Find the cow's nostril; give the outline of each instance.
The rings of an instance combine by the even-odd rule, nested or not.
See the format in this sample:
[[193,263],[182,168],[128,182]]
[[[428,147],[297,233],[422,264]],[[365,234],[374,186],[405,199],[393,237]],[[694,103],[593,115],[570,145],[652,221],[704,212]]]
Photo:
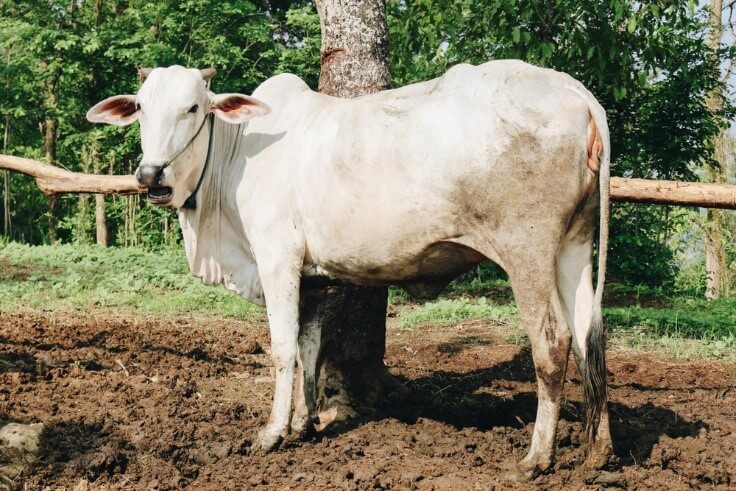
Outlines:
[[154,165],[144,164],[145,165],[140,165],[136,171],[136,178],[141,185],[150,187],[158,185],[161,179],[163,171],[163,167]]

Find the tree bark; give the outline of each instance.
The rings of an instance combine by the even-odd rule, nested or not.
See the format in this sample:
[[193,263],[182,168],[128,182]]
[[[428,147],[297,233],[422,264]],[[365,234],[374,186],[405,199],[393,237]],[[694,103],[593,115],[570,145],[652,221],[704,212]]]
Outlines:
[[[707,299],[716,299],[724,297],[728,294],[729,277],[727,264],[728,260],[725,246],[724,227],[725,218],[721,209],[709,208],[706,213],[706,248],[705,252],[706,274],[706,288],[705,295]],[[716,166],[707,170],[708,180],[716,185],[724,186],[726,161],[724,149],[726,135],[724,130],[714,141]]]
[[77,224],[76,239],[76,243],[81,244],[86,244],[90,243],[89,234],[90,231],[88,227],[88,207],[89,195],[80,193],[78,197],[78,210],[77,215],[78,219]]
[[[706,261],[706,298],[711,299],[720,298],[726,294],[727,284],[727,259],[724,244],[724,229],[722,211],[710,208],[707,213],[705,255]],[[715,163],[713,167],[706,169],[705,178],[706,182],[721,184],[725,181],[725,169],[726,163],[724,145],[727,136],[725,129],[720,131],[718,135],[713,142]],[[722,20],[723,4],[722,0],[710,0],[709,32],[708,43],[718,64],[720,60],[717,55],[722,39]],[[721,94],[715,91],[708,96],[707,105],[713,114],[718,114],[722,110]]]
[[[48,163],[53,166],[56,165],[57,156],[56,152],[57,142],[57,123],[54,118],[57,107],[57,97],[56,92],[60,76],[58,71],[54,73],[46,87],[47,95],[45,103],[46,107],[46,113],[44,125],[44,150]],[[49,211],[48,232],[50,244],[54,244],[58,243],[58,237],[57,228],[58,224],[59,204],[57,196],[53,195],[48,195]],[[42,63],[43,68],[47,68],[47,63]]]
[[11,226],[10,190],[9,177],[9,173],[6,169],[3,173],[3,232],[6,238],[10,238],[12,233]]
[[[48,161],[51,166],[55,165],[56,159],[56,123],[54,119],[50,117],[46,117],[45,122],[44,150]],[[58,223],[59,203],[56,195],[49,195],[48,198],[49,209],[48,230],[49,241],[52,245],[58,243],[58,236],[57,229]]]
[[[322,327],[322,342],[319,359],[318,406],[321,411],[334,408],[333,421],[340,422],[361,412],[371,412],[388,393],[399,388],[384,364],[386,328],[387,288],[340,286],[305,292],[307,300],[300,314],[303,323],[317,318]],[[368,0],[361,2],[345,0],[316,0],[322,32],[320,91],[330,95],[350,98],[387,89],[390,84],[388,64],[388,36],[384,0]]]
[[[3,170],[3,232],[6,238],[10,238],[11,234],[11,220],[10,197],[10,193],[9,174],[8,170]],[[6,115],[5,120],[4,134],[3,141],[3,151],[7,152],[9,137],[10,118]]]
[[105,199],[105,194],[95,194],[95,212],[96,234],[96,242],[98,246],[104,247],[108,247],[108,230],[106,218]]
[[321,51],[322,57],[319,84],[320,91],[333,96],[351,98],[387,89],[390,85],[390,77],[388,61],[389,50],[385,6],[384,0],[370,0],[359,2],[348,0],[315,0],[320,19],[322,43]]

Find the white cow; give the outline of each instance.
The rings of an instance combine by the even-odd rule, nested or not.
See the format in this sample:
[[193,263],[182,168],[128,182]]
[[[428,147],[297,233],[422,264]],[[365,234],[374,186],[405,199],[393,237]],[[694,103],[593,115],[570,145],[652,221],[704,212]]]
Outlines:
[[[86,114],[89,121],[125,125],[140,120],[143,158],[136,174],[151,202],[178,208],[190,270],[207,284],[220,284],[267,308],[276,378],[271,416],[256,444],[270,450],[291,432],[301,433],[315,417],[315,372],[320,336],[319,325],[299,325],[300,287],[308,277],[335,279],[362,285],[396,284],[419,290],[431,290],[487,258],[502,266],[508,273],[520,314],[530,339],[538,382],[538,407],[531,447],[521,464],[523,472],[530,476],[551,466],[566,364],[571,344],[583,377],[591,448],[589,463],[601,464],[611,453],[607,406],[601,309],[608,230],[610,144],[605,112],[588,90],[570,76],[508,59],[478,66],[456,65],[440,78],[347,101],[313,92],[300,78],[286,73],[266,80],[252,95],[211,93],[204,82],[214,73],[175,66],[150,70],[137,95],[114,96],[97,104]],[[600,239],[597,289],[592,286],[593,233],[600,204]],[[292,397],[296,361],[302,366],[304,381],[292,420]]]

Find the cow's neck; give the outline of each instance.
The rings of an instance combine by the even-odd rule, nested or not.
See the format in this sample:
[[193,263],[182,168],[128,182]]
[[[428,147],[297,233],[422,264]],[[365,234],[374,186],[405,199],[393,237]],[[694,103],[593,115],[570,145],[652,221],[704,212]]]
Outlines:
[[224,123],[215,118],[209,164],[203,177],[201,186],[195,198],[197,205],[194,209],[179,208],[179,216],[187,258],[191,272],[206,284],[222,284],[227,288],[237,292],[255,303],[263,302],[258,274],[236,204],[236,194],[245,166],[245,157],[242,139],[243,126]]

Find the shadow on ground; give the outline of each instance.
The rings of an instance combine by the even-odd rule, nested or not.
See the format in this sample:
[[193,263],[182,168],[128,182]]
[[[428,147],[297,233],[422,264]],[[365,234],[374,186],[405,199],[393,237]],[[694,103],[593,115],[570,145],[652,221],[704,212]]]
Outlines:
[[[529,423],[533,423],[536,417],[536,387],[530,348],[524,348],[510,360],[487,368],[462,373],[438,371],[417,379],[397,378],[409,391],[405,394],[392,396],[384,407],[375,413],[326,431],[325,437],[346,432],[368,421],[395,418],[409,424],[415,424],[421,417],[449,424],[459,429],[469,427],[485,431],[497,427],[523,428]],[[618,466],[634,465],[646,460],[661,437],[665,435],[674,438],[698,436],[699,431],[708,426],[701,420],[689,421],[671,410],[650,402],[636,407],[611,401],[610,406],[614,452],[618,458]],[[582,417],[585,413],[582,403],[568,400],[561,409],[561,418],[574,426],[574,436],[578,443],[582,441]],[[519,389],[504,391],[514,395],[503,397],[494,394],[488,387],[499,381],[506,383],[533,383],[531,390],[521,391]],[[641,390],[659,390],[642,386]],[[569,383],[565,386],[569,393]]]
[[131,444],[106,430],[101,422],[88,423],[80,421],[55,421],[47,424],[41,434],[39,444],[39,456],[31,471],[36,472],[45,468],[52,470],[56,467],[62,467],[71,464],[84,474],[87,478],[93,481],[105,474],[111,476],[116,473],[124,473],[128,465],[129,460],[126,452],[132,450]]

